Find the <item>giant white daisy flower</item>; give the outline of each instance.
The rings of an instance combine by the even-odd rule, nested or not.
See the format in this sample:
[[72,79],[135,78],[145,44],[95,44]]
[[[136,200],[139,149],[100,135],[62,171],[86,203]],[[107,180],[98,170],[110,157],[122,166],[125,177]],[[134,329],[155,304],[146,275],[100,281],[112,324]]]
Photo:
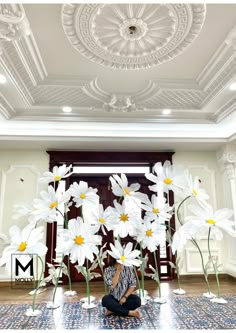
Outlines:
[[22,231],[18,226],[14,225],[9,229],[10,245],[5,248],[2,255],[0,259],[0,266],[4,266],[6,263],[8,270],[11,264],[11,255],[24,254],[35,254],[39,256],[45,255],[47,251],[47,247],[39,241],[43,239],[43,226],[35,228],[33,225],[28,224]]
[[208,235],[209,229],[211,227],[211,235],[214,239],[218,240],[222,240],[223,236],[222,229],[228,233],[232,236],[236,237],[236,230],[232,227],[234,227],[234,222],[228,219],[233,216],[233,211],[227,208],[215,211],[214,213],[212,206],[208,205],[200,206],[196,204],[187,206],[194,215],[185,218],[185,222],[176,232],[173,237],[172,248],[173,254],[176,250],[181,251],[185,245],[188,240],[194,239],[198,240]]
[[81,206],[86,203],[88,204],[92,204],[96,203],[98,199],[98,195],[96,194],[97,190],[90,187],[88,187],[88,183],[83,181],[80,181],[79,184],[76,182],[75,182],[71,185],[69,189],[70,193],[73,198],[73,200],[76,204],[76,206],[77,208]]
[[61,179],[69,177],[72,173],[70,171],[72,167],[72,165],[69,165],[67,168],[65,164],[61,165],[63,166],[54,166],[52,172],[48,171],[43,173],[43,178],[42,176],[39,180],[39,182],[44,183],[48,183],[60,181]]
[[121,174],[121,178],[117,175],[110,176],[109,179],[111,181],[112,187],[112,191],[116,196],[123,197],[127,200],[130,201],[130,200],[135,202],[136,203],[144,202],[146,200],[147,196],[147,195],[140,192],[136,192],[140,189],[140,185],[139,183],[135,183],[128,186],[128,180],[125,174]]
[[95,232],[97,232],[101,229],[104,235],[106,235],[106,228],[109,232],[112,228],[111,225],[110,225],[108,217],[109,217],[109,212],[107,207],[105,211],[102,204],[99,204],[98,208],[96,207],[98,209],[95,209],[89,221],[89,224],[94,227]]
[[155,183],[155,185],[149,186],[149,189],[155,192],[158,192],[162,188],[164,192],[168,193],[169,189],[175,192],[183,191],[182,190],[184,186],[183,183],[184,183],[183,170],[177,167],[172,164],[168,160],[164,162],[163,167],[161,163],[161,162],[156,163],[153,168],[153,172],[156,172],[156,177],[153,173],[145,174],[145,177]]
[[152,221],[156,221],[160,223],[163,223],[171,218],[172,215],[169,213],[173,210],[172,209],[166,201],[168,200],[159,192],[159,194],[157,197],[154,193],[151,198],[151,202],[149,199],[146,202],[146,204],[142,204],[142,208],[146,211],[146,216]]
[[191,174],[187,174],[186,177],[187,186],[185,187],[183,191],[185,195],[185,197],[190,196],[194,198],[201,204],[207,204],[206,201],[209,197],[209,196],[204,189],[200,187],[201,182],[199,178],[199,177],[196,176],[193,180],[193,176]]
[[58,193],[60,192],[54,190],[54,189],[51,185],[49,186],[48,187],[48,191],[42,191],[41,190],[40,195],[42,199],[34,199],[33,202],[33,209],[30,214],[31,218],[34,222],[41,220],[43,220],[49,222],[53,222],[57,220],[57,214],[58,206],[63,203],[68,202],[68,199],[69,195],[68,191],[64,193]]
[[154,252],[157,248],[165,239],[165,233],[166,227],[155,222],[152,222],[147,219],[145,219],[143,224],[140,225],[139,228],[137,235],[137,242],[140,243],[142,248],[147,248],[150,252]]
[[[123,201],[121,206],[116,200],[113,201],[115,208],[111,207],[108,207],[107,211],[109,214],[107,218],[108,221],[113,231],[115,237],[119,237],[123,238],[129,235],[133,237],[135,230],[135,226],[137,222],[137,221],[140,217],[137,216],[137,213],[130,210],[128,205],[127,202]],[[141,213],[140,211],[140,215],[141,217]]]
[[109,249],[108,252],[111,256],[117,260],[117,262],[125,266],[140,266],[141,262],[141,260],[137,259],[135,259],[139,256],[140,252],[139,250],[134,250],[132,251],[133,246],[131,242],[130,242],[124,247],[123,248],[117,239],[115,242],[115,246],[112,244],[110,244],[111,252]]
[[82,218],[78,217],[77,219],[73,219],[68,222],[68,229],[64,229],[61,235],[63,241],[59,242],[59,244],[56,249],[56,252],[67,254],[70,254],[70,259],[72,263],[78,262],[78,266],[83,266],[86,258],[92,262],[94,258],[94,254],[98,254],[98,250],[97,245],[100,245],[102,240],[101,236],[94,235],[93,230],[88,224],[83,223]]

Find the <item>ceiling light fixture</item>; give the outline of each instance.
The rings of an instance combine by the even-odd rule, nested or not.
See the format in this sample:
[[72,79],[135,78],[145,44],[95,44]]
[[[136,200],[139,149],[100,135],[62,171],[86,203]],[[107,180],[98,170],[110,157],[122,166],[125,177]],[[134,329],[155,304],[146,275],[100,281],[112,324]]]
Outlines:
[[162,113],[163,115],[167,115],[171,114],[172,110],[171,112],[171,109],[163,109]]
[[6,82],[7,81],[5,76],[1,74],[0,75],[0,84],[5,84]]
[[73,109],[69,106],[65,106],[62,108],[63,112],[68,113],[70,113],[72,110]]
[[235,91],[236,89],[236,82],[234,82],[234,83],[230,85],[229,89],[233,91]]

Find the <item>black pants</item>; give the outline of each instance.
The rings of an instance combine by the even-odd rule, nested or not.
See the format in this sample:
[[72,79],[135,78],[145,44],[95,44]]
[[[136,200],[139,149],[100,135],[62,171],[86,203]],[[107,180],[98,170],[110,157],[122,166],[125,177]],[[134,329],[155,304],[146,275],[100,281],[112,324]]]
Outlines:
[[141,300],[139,296],[132,294],[127,298],[126,302],[121,305],[118,300],[117,300],[111,295],[105,295],[102,299],[102,303],[103,307],[105,307],[110,311],[111,311],[115,314],[123,316],[128,316],[128,314],[130,310],[134,310],[139,307],[141,306]]

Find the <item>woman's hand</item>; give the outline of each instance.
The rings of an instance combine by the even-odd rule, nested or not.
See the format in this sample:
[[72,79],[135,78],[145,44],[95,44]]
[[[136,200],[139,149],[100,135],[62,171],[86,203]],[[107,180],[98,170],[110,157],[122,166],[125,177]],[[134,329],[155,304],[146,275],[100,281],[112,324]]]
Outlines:
[[124,304],[126,302],[126,298],[124,296],[120,299],[119,304],[123,305],[121,304]]

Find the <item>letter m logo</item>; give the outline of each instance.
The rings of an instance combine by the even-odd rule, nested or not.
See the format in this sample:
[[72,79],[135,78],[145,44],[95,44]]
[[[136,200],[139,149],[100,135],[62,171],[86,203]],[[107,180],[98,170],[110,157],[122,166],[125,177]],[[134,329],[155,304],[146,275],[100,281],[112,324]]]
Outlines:
[[30,275],[33,276],[33,258],[31,258],[29,262],[28,261],[27,265],[23,266],[23,265],[16,257],[15,266],[15,272],[16,276],[19,276],[19,269],[20,267],[23,272],[25,272],[29,267],[30,269]]

